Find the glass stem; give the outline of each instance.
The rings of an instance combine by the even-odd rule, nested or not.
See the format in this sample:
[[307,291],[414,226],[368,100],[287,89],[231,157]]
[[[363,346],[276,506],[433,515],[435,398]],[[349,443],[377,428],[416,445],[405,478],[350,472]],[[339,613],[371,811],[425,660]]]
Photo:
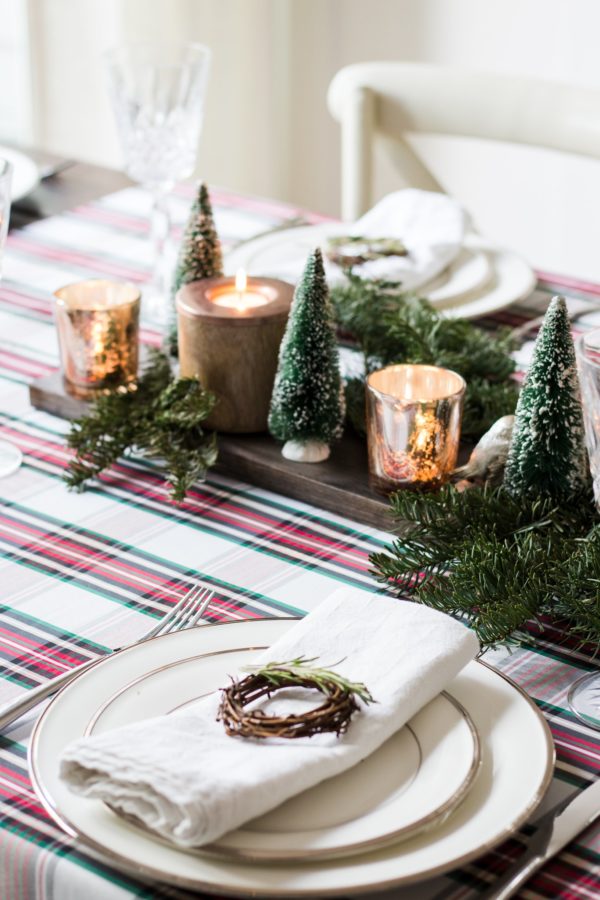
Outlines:
[[150,236],[152,244],[153,268],[150,292],[152,299],[150,314],[159,322],[164,323],[168,316],[168,302],[169,274],[166,270],[168,256],[167,251],[171,224],[167,196],[167,191],[161,188],[155,188],[153,192],[153,198],[151,214]]

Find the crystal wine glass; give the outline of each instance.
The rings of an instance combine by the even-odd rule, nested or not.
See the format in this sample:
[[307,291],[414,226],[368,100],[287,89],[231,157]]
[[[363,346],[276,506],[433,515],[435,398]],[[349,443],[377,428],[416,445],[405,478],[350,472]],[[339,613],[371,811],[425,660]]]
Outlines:
[[153,243],[154,269],[151,283],[144,292],[143,309],[147,317],[164,325],[168,315],[167,290],[168,280],[165,268],[165,255],[170,228],[167,195],[176,182],[188,177],[194,171],[203,117],[203,109],[211,54],[208,48],[199,44],[168,44],[140,42],[123,45],[106,53],[105,58],[110,94],[125,161],[125,169],[128,175],[152,193],[151,237]]
[[[600,329],[596,329],[580,337],[576,346],[582,392],[585,432],[593,484],[596,507],[600,512]],[[580,720],[593,727],[600,730],[600,673],[592,672],[577,680],[570,689],[568,699],[571,709]]]
[[[10,214],[12,173],[13,169],[11,163],[4,159],[0,159],[0,276],[1,278],[3,252],[7,234]],[[6,477],[18,469],[22,461],[22,454],[19,448],[7,441],[0,440],[0,477]]]

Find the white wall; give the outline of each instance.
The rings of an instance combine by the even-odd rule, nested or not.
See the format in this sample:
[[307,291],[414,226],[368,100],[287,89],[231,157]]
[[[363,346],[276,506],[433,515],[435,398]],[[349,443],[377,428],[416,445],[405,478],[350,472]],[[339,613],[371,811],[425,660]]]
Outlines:
[[24,144],[31,141],[33,132],[33,111],[31,101],[31,74],[29,62],[30,50],[29,36],[28,5],[22,0],[0,0],[0,86],[0,132],[7,141]]
[[[161,36],[199,40],[213,47],[214,63],[198,170],[206,179],[235,188],[274,196],[333,214],[339,210],[339,134],[325,107],[326,87],[336,70],[347,63],[372,59],[424,60],[468,68],[525,75],[600,87],[600,2],[596,0],[29,0],[35,27],[37,141],[51,150],[116,165],[119,155],[101,74],[99,52],[118,40]],[[539,267],[600,279],[600,162],[562,158],[548,152],[469,146],[428,141],[425,155],[444,184],[467,203],[483,232],[522,251]],[[394,187],[394,173],[382,162],[376,186],[380,194]]]
[[29,0],[33,7],[35,54],[38,60],[35,99],[37,114],[37,144],[52,151],[109,165],[120,166],[121,158],[107,95],[101,59],[102,51],[124,40],[196,40],[211,46],[214,54],[199,165],[199,173],[213,182],[278,197],[286,194],[287,154],[280,151],[287,139],[287,47],[280,42],[278,33],[288,36],[287,14],[288,0]]

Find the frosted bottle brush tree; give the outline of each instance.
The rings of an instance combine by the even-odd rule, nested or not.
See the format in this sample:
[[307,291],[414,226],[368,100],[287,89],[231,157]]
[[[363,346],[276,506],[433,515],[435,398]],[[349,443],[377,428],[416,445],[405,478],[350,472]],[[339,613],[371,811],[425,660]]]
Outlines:
[[308,258],[302,277],[296,289],[289,319],[281,346],[269,417],[269,429],[274,437],[285,442],[282,451],[284,457],[300,462],[319,462],[328,458],[332,441],[341,436],[344,417],[344,404],[338,352],[331,305],[326,281],[321,252],[318,248]]
[[214,221],[213,212],[207,185],[201,182],[195,199],[192,205],[179,249],[177,261],[172,281],[171,292],[172,321],[169,329],[168,342],[170,352],[177,354],[177,320],[175,302],[176,293],[182,286],[191,282],[207,278],[219,277],[223,276],[223,264],[221,247]]
[[587,490],[590,485],[589,465],[585,444],[583,416],[575,353],[565,301],[563,297],[553,297],[535,344],[533,359],[518,401],[513,435],[506,466],[504,484],[509,493],[516,497],[545,496],[562,503]]

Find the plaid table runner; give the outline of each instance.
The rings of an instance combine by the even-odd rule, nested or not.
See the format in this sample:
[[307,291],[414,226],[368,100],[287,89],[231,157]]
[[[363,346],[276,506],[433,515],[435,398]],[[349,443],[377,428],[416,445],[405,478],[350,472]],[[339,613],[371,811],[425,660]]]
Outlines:
[[[70,456],[65,444],[66,422],[29,408],[28,381],[58,367],[58,357],[50,294],[57,286],[86,277],[112,277],[142,283],[149,277],[148,196],[133,187],[13,233],[9,238],[0,293],[0,435],[21,447],[25,462],[16,474],[0,482],[0,703],[79,663],[142,635],[200,577],[216,591],[207,618],[212,622],[305,613],[342,583],[353,593],[378,590],[368,573],[368,555],[390,539],[386,534],[313,507],[214,474],[197,486],[180,508],[171,505],[156,466],[138,459],[123,461],[84,494],[69,493],[60,479]],[[33,792],[26,766],[27,745],[37,710],[0,736],[0,897],[4,900],[156,897],[192,897],[184,891],[138,882],[116,871],[62,833],[42,809]],[[599,665],[550,626],[512,654],[495,654],[493,662],[526,689],[546,715],[556,741],[558,765],[547,805],[593,781],[600,762],[600,735],[577,722],[567,709],[566,693],[575,678]],[[600,827],[589,829],[530,883],[523,897],[588,898],[600,896]],[[291,207],[217,190],[213,194],[217,224],[226,246],[302,215],[308,223],[322,219]],[[540,315],[552,293],[562,290],[577,307],[577,329],[600,325],[600,287],[543,275],[531,300],[481,322],[487,327],[520,324]],[[472,897],[519,853],[519,836],[462,871],[410,890],[392,892],[397,898]],[[174,219],[180,229],[191,197],[189,185],[172,195]],[[532,342],[526,342],[518,359],[526,365]],[[143,339],[158,344],[158,335],[146,328]]]

